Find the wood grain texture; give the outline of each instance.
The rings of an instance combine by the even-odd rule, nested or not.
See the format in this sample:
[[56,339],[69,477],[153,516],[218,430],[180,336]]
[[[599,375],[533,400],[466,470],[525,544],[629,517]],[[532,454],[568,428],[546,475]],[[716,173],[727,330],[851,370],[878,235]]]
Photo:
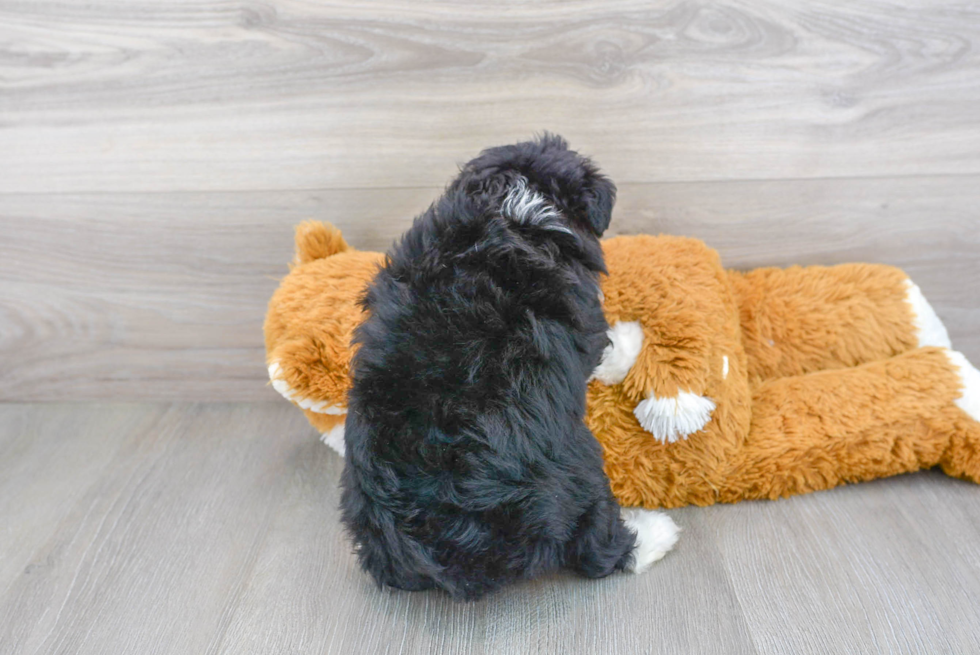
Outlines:
[[734,0],[712,3],[677,0],[498,2],[387,0],[364,2],[278,0],[233,3],[208,0],[62,2],[6,0],[0,4],[0,43],[9,44],[0,66],[0,192],[231,190],[437,186],[478,149],[545,129],[561,132],[600,162],[620,183],[980,173],[980,10],[975,3],[871,0],[856,2]]
[[[230,193],[0,195],[0,356],[0,400],[107,399],[261,400],[274,394],[266,385],[261,327],[266,304],[292,255],[292,225],[308,217],[334,221],[357,248],[383,250],[439,192],[439,188]],[[980,288],[980,231],[976,209],[980,204],[980,176],[944,176],[939,178],[623,184],[610,234],[669,232],[697,236],[718,249],[728,267],[878,261],[902,266],[921,287],[951,331],[954,346],[980,363],[980,306],[974,289]]]
[[[719,548],[760,653],[817,652],[965,653],[974,651],[980,643],[980,612],[976,603],[980,581],[980,529],[976,520],[978,489],[973,484],[946,479],[937,471],[847,487],[830,493],[800,497],[798,502],[766,504],[764,513],[756,506],[731,506],[727,512],[708,512],[704,518],[720,544]],[[784,593],[787,585],[795,585],[796,602],[787,604]]]
[[552,128],[595,157],[622,188],[612,233],[671,232],[702,237],[733,266],[880,260],[906,267],[947,322],[958,349],[980,361],[980,306],[977,302],[980,183],[980,12],[972,3],[866,0],[849,3],[820,2],[582,0],[540,3],[389,0],[362,2],[279,0],[228,3],[209,0],[59,2],[0,0],[0,369],[0,400],[137,399],[252,400],[266,398],[260,330],[265,305],[291,254],[291,226],[306,217],[331,219],[362,249],[384,249],[435,196],[460,163],[484,147]]
[[340,458],[318,442],[300,414],[284,403],[238,404],[81,404],[0,405],[0,650],[6,654],[323,653],[590,653],[626,655],[633,653],[968,653],[980,642],[980,507],[977,486],[928,472],[783,500],[671,511],[684,530],[678,548],[644,576],[617,575],[597,582],[561,574],[512,587],[479,603],[458,604],[439,594],[378,590],[358,568],[338,522]]
[[[247,577],[274,509],[285,491],[281,456],[281,432],[292,420],[282,412],[248,406],[234,408],[142,406],[104,408],[51,405],[30,409],[0,406],[4,455],[0,460],[0,479],[4,480],[4,575],[0,588],[0,650],[6,653],[203,653],[224,627],[224,608],[237,594],[242,576]],[[13,413],[23,416],[17,423],[5,419]],[[12,516],[7,507],[22,508]]]

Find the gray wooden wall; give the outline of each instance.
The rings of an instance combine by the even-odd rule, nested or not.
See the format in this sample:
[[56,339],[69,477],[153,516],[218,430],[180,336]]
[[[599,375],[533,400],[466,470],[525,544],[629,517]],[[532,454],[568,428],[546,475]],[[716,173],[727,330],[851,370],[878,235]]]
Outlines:
[[0,400],[164,399],[251,400],[272,398],[265,384],[261,327],[265,304],[291,256],[292,225],[305,217],[334,221],[357,248],[384,249],[464,162],[484,146],[520,139],[547,128],[598,160],[621,188],[612,234],[668,231],[704,238],[734,267],[871,260],[905,266],[946,321],[955,345],[976,363],[980,354],[980,4],[963,2],[671,1],[480,2],[399,0],[350,2],[218,2],[203,0],[57,2],[0,0]]

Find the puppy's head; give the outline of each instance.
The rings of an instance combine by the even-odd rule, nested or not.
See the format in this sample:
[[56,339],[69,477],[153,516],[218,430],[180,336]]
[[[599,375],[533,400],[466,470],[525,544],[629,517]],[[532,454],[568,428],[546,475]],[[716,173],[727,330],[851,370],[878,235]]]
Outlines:
[[468,196],[501,209],[501,213],[514,221],[586,233],[599,237],[608,228],[617,188],[589,159],[570,149],[562,137],[546,133],[538,139],[484,150],[479,156],[464,166],[454,185]]

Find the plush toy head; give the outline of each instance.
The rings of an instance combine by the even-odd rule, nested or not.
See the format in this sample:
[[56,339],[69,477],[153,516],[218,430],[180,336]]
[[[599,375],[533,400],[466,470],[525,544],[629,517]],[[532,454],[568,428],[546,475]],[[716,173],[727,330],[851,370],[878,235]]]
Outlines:
[[354,330],[364,317],[359,301],[367,282],[372,278],[383,259],[383,254],[353,250],[344,240],[339,229],[313,221],[300,224],[296,231],[296,255],[289,274],[283,280],[270,301],[264,328],[269,375],[275,389],[303,409],[310,422],[322,433],[340,437],[345,417],[351,355],[350,342]]

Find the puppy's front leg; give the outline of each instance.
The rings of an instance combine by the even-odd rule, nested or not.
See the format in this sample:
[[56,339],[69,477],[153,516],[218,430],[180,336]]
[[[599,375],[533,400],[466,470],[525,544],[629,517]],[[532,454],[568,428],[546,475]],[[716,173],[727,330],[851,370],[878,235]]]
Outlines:
[[[608,479],[602,469],[601,457],[597,448],[594,462],[580,469],[584,475],[575,484],[576,492],[584,491],[592,497],[585,512],[578,518],[576,532],[566,548],[566,566],[587,577],[596,578],[603,577],[617,571],[642,572],[672,549],[678,539],[679,529],[666,514],[642,509],[622,509],[611,492]],[[583,424],[578,436],[594,442],[594,437]]]
[[567,566],[585,577],[594,578],[604,577],[616,571],[628,570],[634,564],[633,553],[637,540],[637,535],[626,527],[620,516],[620,508],[611,495],[607,498],[598,499],[579,520],[577,532],[567,548]]
[[659,512],[640,509],[621,509],[613,498],[598,500],[581,519],[577,536],[569,546],[568,555],[568,566],[585,577],[600,578],[617,571],[643,572],[669,552],[677,542],[680,530],[668,515]]

